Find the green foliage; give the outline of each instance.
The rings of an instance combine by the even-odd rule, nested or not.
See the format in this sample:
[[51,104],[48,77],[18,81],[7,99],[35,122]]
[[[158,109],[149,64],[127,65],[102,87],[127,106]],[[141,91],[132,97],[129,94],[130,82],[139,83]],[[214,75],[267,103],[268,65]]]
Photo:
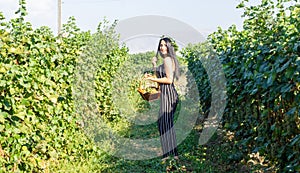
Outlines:
[[[276,165],[274,169],[283,172],[292,172],[299,171],[299,156],[300,145],[299,141],[300,123],[299,116],[300,86],[300,78],[299,73],[300,69],[299,52],[300,47],[299,28],[300,10],[299,5],[294,4],[293,1],[278,1],[276,5],[273,1],[265,0],[258,6],[246,7],[244,0],[239,6],[239,8],[244,8],[244,30],[239,31],[233,26],[226,30],[219,29],[219,30],[210,35],[206,44],[210,44],[222,62],[227,82],[227,88],[228,102],[225,113],[223,117],[224,121],[223,123],[227,129],[234,132],[237,149],[242,152],[244,158],[248,158],[251,153],[259,153],[265,155],[268,161]],[[198,57],[202,54],[201,45],[195,45],[187,48],[183,53],[189,64],[190,69],[197,79],[200,93],[205,109],[211,100],[209,96],[210,90],[207,74],[205,72]]]
[[[208,117],[209,111],[209,109],[211,105],[211,90],[209,77],[207,73],[208,70],[212,71],[216,69],[206,69],[209,67],[205,66],[206,61],[205,59],[210,56],[210,47],[208,46],[208,42],[203,42],[205,43],[200,43],[196,45],[187,45],[189,46],[181,51],[181,52],[183,56],[187,62],[190,73],[189,75],[193,75],[187,78],[191,78],[195,79],[199,93],[199,96],[201,104],[200,113],[205,116],[203,117]],[[191,85],[193,84],[189,84],[187,85]],[[208,63],[212,63],[212,60],[211,62]]]
[[[1,14],[0,47],[0,165],[0,170],[6,172],[28,172],[57,171],[61,168],[58,163],[72,162],[77,163],[84,159],[94,163],[106,155],[97,148],[92,141],[86,137],[81,125],[81,115],[74,112],[74,101],[72,97],[74,75],[78,59],[89,41],[97,35],[108,43],[111,42],[108,31],[99,30],[96,34],[81,31],[77,26],[73,17],[69,19],[68,23],[63,26],[63,32],[60,36],[56,37],[48,27],[42,27],[37,29],[33,29],[30,23],[23,21],[26,14],[25,1],[20,0],[20,8],[16,13],[21,16],[6,23],[1,20],[5,17]],[[98,80],[104,76],[104,81],[108,80],[111,74],[105,75],[113,72],[120,60],[111,57],[118,55],[121,59],[125,56],[127,51],[123,48],[118,48],[118,45],[114,44],[110,48],[105,50],[108,58],[99,63],[104,67],[110,67],[109,71],[101,71],[97,77]],[[108,93],[111,91],[105,91],[101,88],[100,92]],[[102,106],[103,98],[98,98]],[[101,110],[108,111],[100,107]],[[110,65],[115,62],[114,66]]]

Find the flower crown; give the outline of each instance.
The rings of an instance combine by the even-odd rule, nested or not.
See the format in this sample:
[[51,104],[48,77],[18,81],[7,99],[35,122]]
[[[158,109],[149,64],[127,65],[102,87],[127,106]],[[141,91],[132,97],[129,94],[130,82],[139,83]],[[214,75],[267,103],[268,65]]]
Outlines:
[[169,36],[163,35],[162,34],[161,39],[166,38],[170,40],[171,42],[171,44],[174,48],[175,53],[178,49],[178,46],[173,38]]

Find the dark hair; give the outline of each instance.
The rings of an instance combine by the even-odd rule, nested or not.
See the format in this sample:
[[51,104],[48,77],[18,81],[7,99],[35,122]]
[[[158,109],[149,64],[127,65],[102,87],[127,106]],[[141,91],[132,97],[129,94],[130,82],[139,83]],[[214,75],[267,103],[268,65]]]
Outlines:
[[176,57],[176,53],[172,44],[172,40],[171,39],[167,37],[164,37],[159,40],[159,42],[158,47],[156,55],[156,57],[158,57],[158,53],[161,55],[159,56],[163,56],[160,51],[160,45],[162,40],[164,40],[166,43],[167,48],[167,52],[168,56],[169,56],[174,60],[175,66],[175,77],[177,81],[180,75],[179,67],[179,63]]

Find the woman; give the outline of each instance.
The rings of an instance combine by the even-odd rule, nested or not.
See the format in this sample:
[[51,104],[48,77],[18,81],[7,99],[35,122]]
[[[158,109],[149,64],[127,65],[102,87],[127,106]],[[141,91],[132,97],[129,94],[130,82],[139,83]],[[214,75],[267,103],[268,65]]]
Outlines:
[[174,113],[175,113],[178,101],[178,95],[173,83],[175,78],[178,79],[179,75],[179,65],[175,55],[174,47],[172,46],[172,42],[170,38],[165,37],[159,40],[158,52],[163,59],[163,64],[156,68],[157,57],[153,57],[152,61],[153,67],[155,70],[157,78],[146,74],[146,79],[159,83],[161,92],[160,101],[160,108],[158,120],[158,125],[163,154],[163,162],[171,155],[173,155],[175,159],[178,159],[178,155],[177,148],[175,131],[173,127],[174,121]]

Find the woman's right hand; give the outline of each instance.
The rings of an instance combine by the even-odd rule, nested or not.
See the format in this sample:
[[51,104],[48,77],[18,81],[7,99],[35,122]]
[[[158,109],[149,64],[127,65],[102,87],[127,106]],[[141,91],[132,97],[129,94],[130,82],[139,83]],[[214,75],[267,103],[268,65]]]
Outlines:
[[146,79],[150,77],[152,77],[152,75],[147,73],[145,73],[144,76],[145,80]]
[[157,57],[153,57],[152,60],[152,64],[155,68],[156,67]]

